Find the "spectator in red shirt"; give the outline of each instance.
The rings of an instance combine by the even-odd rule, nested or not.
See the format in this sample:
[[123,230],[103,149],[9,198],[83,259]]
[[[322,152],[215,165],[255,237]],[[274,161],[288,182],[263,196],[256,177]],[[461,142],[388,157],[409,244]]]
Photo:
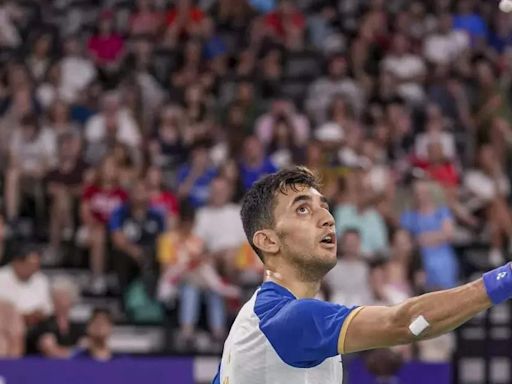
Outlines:
[[296,36],[298,32],[304,31],[306,26],[305,17],[291,0],[280,0],[278,9],[266,15],[264,22],[265,22],[265,26],[272,37],[281,42],[287,42],[290,35]]
[[165,37],[167,45],[174,47],[180,38],[184,36],[193,37],[199,37],[202,31],[205,18],[204,12],[198,7],[194,6],[193,0],[177,0],[175,6],[167,13],[166,18],[167,31]]
[[423,169],[428,174],[431,179],[436,181],[442,185],[445,189],[450,188],[457,187],[459,183],[459,176],[455,166],[451,161],[446,159],[443,152],[443,147],[441,142],[436,141],[428,144],[428,160],[414,160],[415,165]]
[[130,18],[129,31],[132,36],[138,36],[143,35],[150,36],[154,36],[158,33],[163,21],[160,13],[156,11],[154,4],[154,0],[137,0],[135,9]]
[[157,209],[166,219],[168,228],[172,228],[172,225],[179,211],[179,205],[177,197],[169,190],[165,188],[162,178],[162,171],[157,166],[152,166],[147,170],[146,177],[146,187],[149,193],[150,202],[151,208]]
[[124,41],[121,35],[114,30],[114,15],[112,11],[106,10],[100,14],[97,32],[90,37],[87,45],[88,51],[104,79],[107,80],[109,75],[116,73],[123,58],[124,48]]
[[90,249],[92,278],[91,291],[94,293],[101,293],[105,291],[106,287],[106,281],[104,277],[105,265],[106,242],[107,236],[106,225],[110,218],[112,212],[122,205],[128,198],[127,193],[119,187],[118,180],[118,171],[114,157],[107,157],[103,162],[99,170],[95,183],[85,188],[82,199],[81,210],[81,218],[87,230],[88,238],[88,245]]

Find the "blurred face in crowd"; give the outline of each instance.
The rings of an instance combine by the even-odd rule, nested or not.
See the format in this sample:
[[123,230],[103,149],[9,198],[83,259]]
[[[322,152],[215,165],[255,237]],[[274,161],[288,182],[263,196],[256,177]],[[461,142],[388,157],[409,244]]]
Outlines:
[[423,180],[419,180],[414,183],[413,191],[416,204],[418,207],[429,206],[433,203],[433,199],[431,187],[429,182]]
[[340,78],[346,75],[347,69],[347,63],[345,58],[341,56],[337,56],[337,57],[331,59],[329,63],[328,69],[329,75],[333,78]]
[[70,135],[66,135],[60,140],[59,147],[59,157],[62,163],[63,162],[77,159],[80,152],[81,143],[80,138]]
[[105,313],[98,313],[91,319],[87,328],[87,334],[93,341],[105,343],[112,334],[112,321],[109,315]]
[[[288,258],[287,262],[291,262],[302,273],[304,280],[316,281],[322,277],[337,264],[336,237],[334,227],[334,219],[329,211],[327,200],[317,189],[301,185],[295,185],[296,188],[286,187],[283,192],[277,192],[274,203],[272,237],[277,237],[271,248]],[[327,241],[326,235],[330,235],[331,240]]]
[[429,161],[433,164],[440,164],[444,162],[445,158],[442,143],[438,141],[433,141],[435,142],[431,142],[428,146],[428,153]]
[[19,280],[24,281],[28,281],[34,274],[40,270],[40,254],[36,252],[31,252],[25,259],[19,260],[15,260],[12,262],[12,266],[16,275]]
[[52,297],[54,308],[55,314],[64,316],[68,316],[70,311],[73,306],[73,302],[74,300],[71,293],[63,289],[57,289],[52,291]]
[[192,155],[192,167],[196,169],[205,169],[208,167],[210,160],[208,149],[204,147],[198,147],[193,150]]
[[117,113],[119,109],[120,105],[120,101],[118,96],[115,94],[111,93],[104,96],[102,102],[103,112],[108,115],[112,115]]
[[26,123],[22,123],[21,128],[23,138],[27,141],[31,141],[35,139],[37,135],[38,131],[38,127],[32,122],[24,122]]
[[82,46],[80,42],[77,38],[68,38],[64,43],[64,49],[65,55],[70,56],[77,56],[81,55],[82,51]]
[[116,181],[117,179],[117,175],[118,169],[115,158],[111,156],[104,160],[104,161],[101,167],[100,172],[101,179],[103,183],[112,183]]
[[153,166],[148,169],[146,175],[146,180],[147,186],[151,189],[160,189],[160,188],[162,184],[162,174],[161,170],[157,167]]
[[400,34],[396,34],[393,39],[393,50],[396,55],[403,55],[407,53],[409,48],[409,43],[407,39],[404,35]]
[[247,102],[245,103],[252,101],[254,98],[254,87],[252,83],[245,81],[247,82],[241,82],[238,87],[238,101],[243,102]]
[[280,13],[287,16],[293,14],[295,7],[293,1],[289,0],[280,0],[279,3],[279,9]]
[[478,80],[480,84],[484,87],[489,87],[494,85],[496,81],[495,78],[492,67],[491,66],[488,62],[484,61],[480,61],[475,64],[475,68]]
[[143,181],[139,181],[137,182],[136,182],[132,189],[130,199],[132,206],[135,207],[139,208],[146,207],[149,201],[149,197],[146,189],[146,185]]
[[34,47],[34,53],[35,55],[40,57],[44,57],[48,55],[51,47],[51,37],[48,35],[44,35],[37,39],[37,40]]
[[227,204],[231,200],[232,196],[233,189],[231,183],[227,180],[223,178],[216,178],[212,183],[210,187],[210,194],[211,204],[216,207],[221,207]]
[[253,136],[248,138],[247,138],[244,144],[244,157],[247,162],[257,162],[262,160],[264,156],[264,149],[262,144],[258,138]]
[[447,34],[453,30],[453,19],[450,13],[445,13],[440,17],[439,24],[439,29],[441,33],[446,34]]
[[491,145],[483,145],[480,149],[478,154],[478,158],[479,164],[482,169],[486,171],[491,172],[494,170],[496,163],[496,157],[493,149]]
[[357,258],[361,253],[361,242],[359,233],[352,231],[346,231],[342,236],[342,245],[341,249],[344,257]]
[[104,12],[106,13],[100,16],[99,27],[99,32],[106,35],[112,33],[113,29],[113,15],[108,12]]

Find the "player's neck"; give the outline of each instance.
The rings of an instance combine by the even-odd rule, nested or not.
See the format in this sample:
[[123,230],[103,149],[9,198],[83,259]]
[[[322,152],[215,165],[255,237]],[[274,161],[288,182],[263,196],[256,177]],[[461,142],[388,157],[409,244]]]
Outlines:
[[265,272],[265,281],[271,281],[282,286],[287,289],[297,298],[312,298],[316,296],[319,291],[320,287],[320,281],[304,281],[295,275],[297,274],[292,271],[286,271],[290,273],[284,273],[273,271],[266,269]]

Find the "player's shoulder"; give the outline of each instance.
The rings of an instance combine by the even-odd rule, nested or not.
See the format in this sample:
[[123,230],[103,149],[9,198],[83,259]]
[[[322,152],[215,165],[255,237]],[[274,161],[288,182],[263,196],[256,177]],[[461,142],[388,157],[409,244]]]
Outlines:
[[278,312],[282,307],[296,299],[294,295],[287,289],[271,281],[264,282],[256,295],[254,306],[254,312],[261,320]]

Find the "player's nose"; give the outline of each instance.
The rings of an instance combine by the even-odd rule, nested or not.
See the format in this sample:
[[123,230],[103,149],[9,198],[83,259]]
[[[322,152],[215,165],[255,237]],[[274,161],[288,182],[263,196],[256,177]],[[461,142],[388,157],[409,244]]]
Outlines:
[[332,216],[330,212],[326,212],[320,219],[320,226],[323,227],[332,227],[335,225],[335,221],[333,216]]

